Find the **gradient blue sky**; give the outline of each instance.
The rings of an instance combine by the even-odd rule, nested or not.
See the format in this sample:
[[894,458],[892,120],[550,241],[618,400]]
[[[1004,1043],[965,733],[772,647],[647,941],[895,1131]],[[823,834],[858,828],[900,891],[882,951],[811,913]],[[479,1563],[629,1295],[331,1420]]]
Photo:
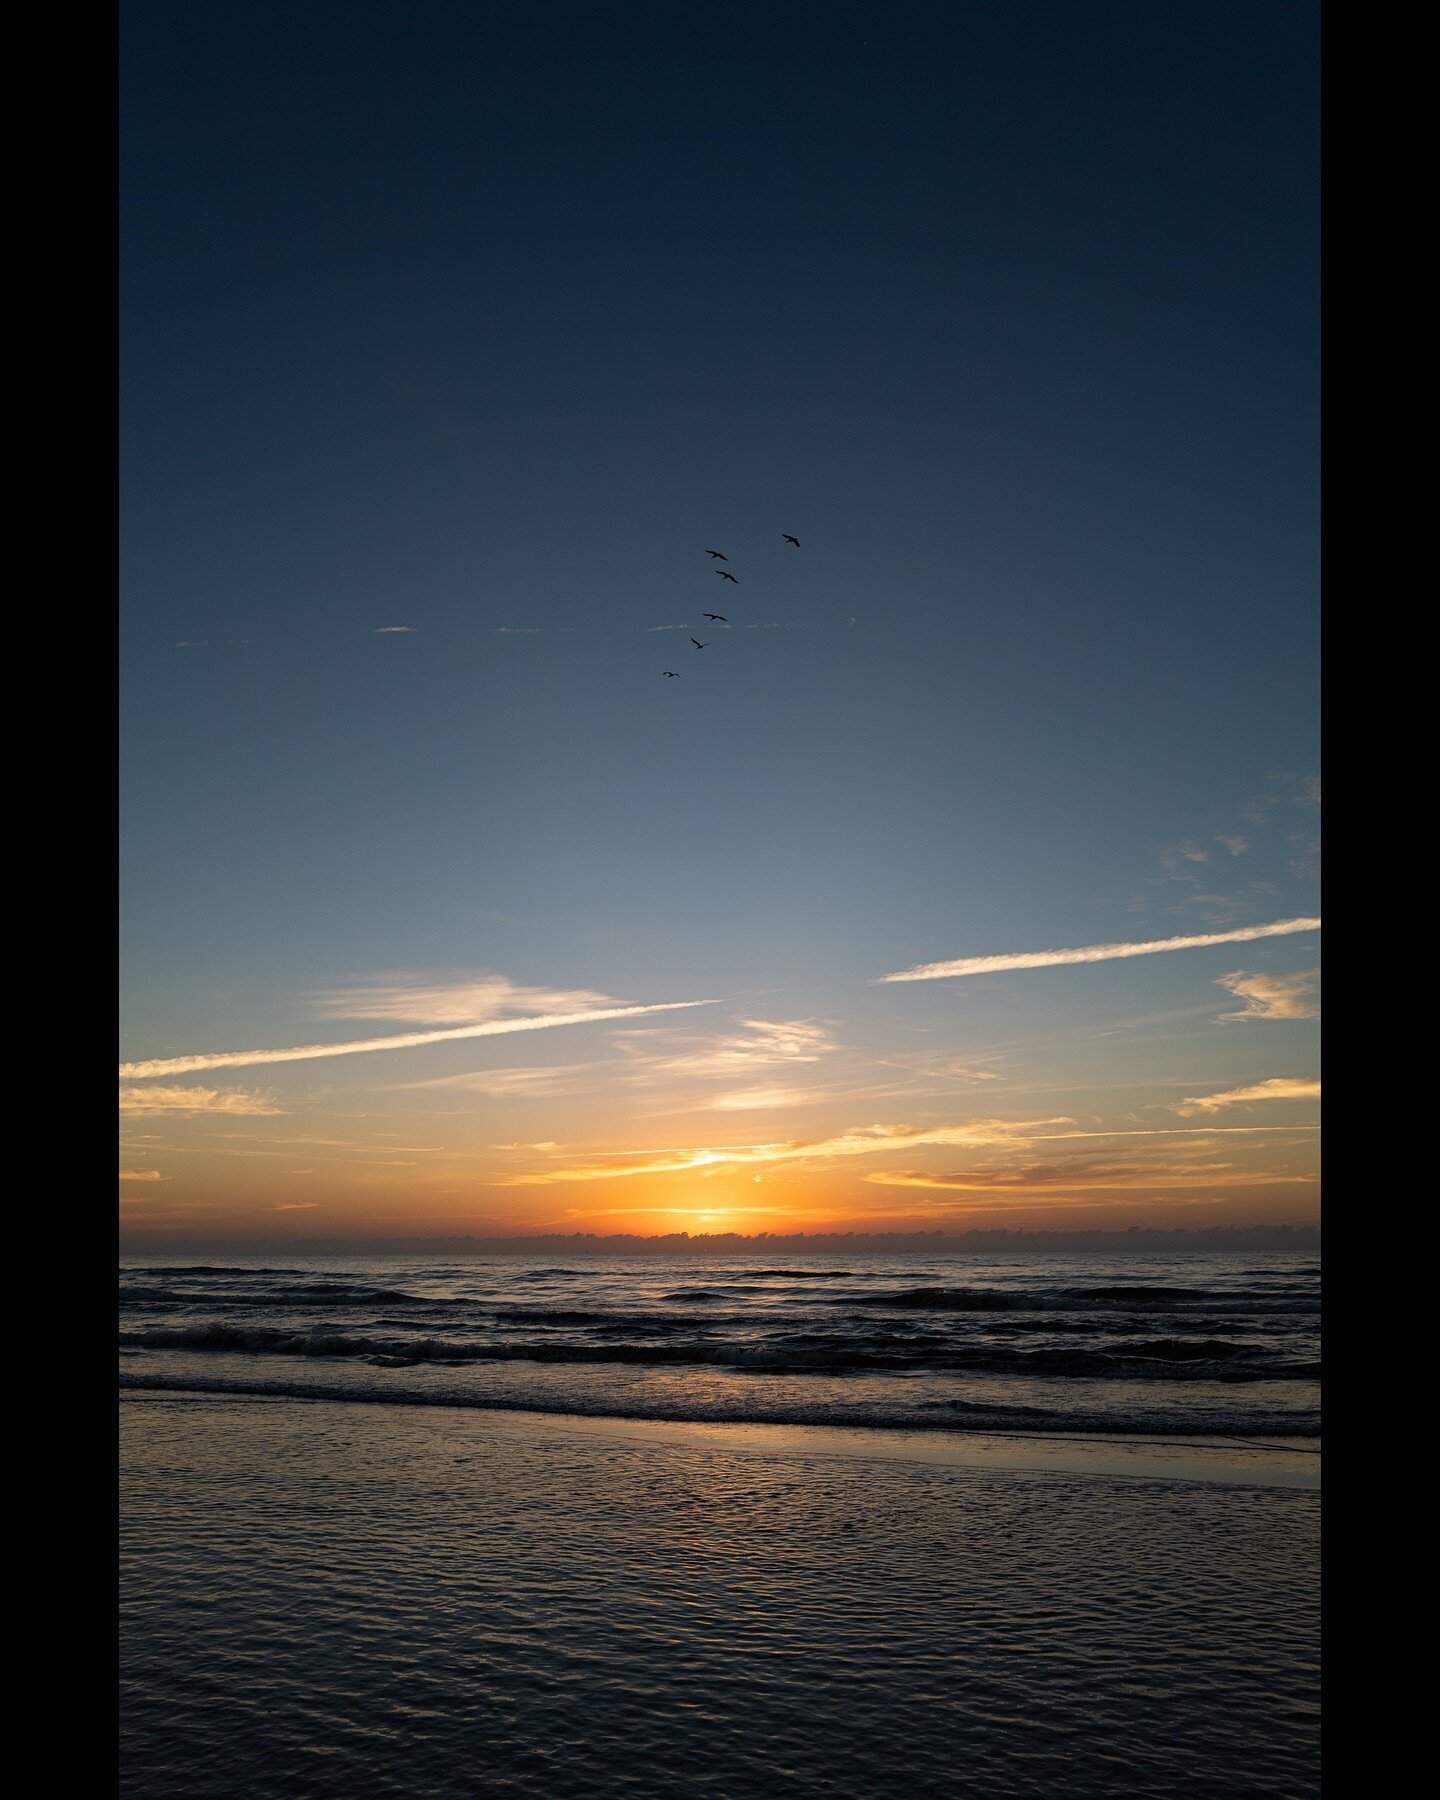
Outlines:
[[[722,1045],[821,1043],[746,1031],[802,1023],[827,1035],[817,1056],[759,1057],[764,1118],[726,1108],[726,1145],[833,1143],[846,1132],[1039,1116],[1121,1123],[1201,1094],[1316,1076],[1315,933],[1047,971],[875,986],[880,975],[940,959],[1200,934],[1316,915],[1318,528],[1318,9],[1312,5],[1029,0],[1003,6],[187,5],[131,0],[122,8],[124,1060],[326,1042],[458,1019],[482,974],[516,985],[474,1016],[544,1014],[557,993],[638,1005],[706,998],[706,1010],[213,1076],[271,1111],[146,1110],[122,1153],[137,1231],[520,1229],[576,1215],[519,1211],[495,1143],[575,1144],[577,1156],[714,1147],[683,1078]],[[363,1146],[424,1130],[452,1161],[448,1199],[411,1202],[410,1175],[271,1170],[257,1140],[281,1118],[292,1135]],[[796,1218],[907,1219],[847,1162],[798,1156]],[[1229,1188],[1213,1222],[1313,1217],[1313,1115],[1278,1190]],[[592,1072],[566,1093],[489,1094],[400,1084],[548,1065]],[[920,1049],[980,1075],[876,1097],[874,1070]],[[655,1176],[608,1182],[605,1216],[667,1226]],[[635,1096],[636,1032],[650,1067],[679,1070],[669,1112]],[[1236,979],[1290,982],[1289,1000],[1237,1019]],[[1295,1099],[1223,1107],[1234,1124],[1289,1126]],[[793,1112],[774,1100],[773,1068],[807,1077]]]

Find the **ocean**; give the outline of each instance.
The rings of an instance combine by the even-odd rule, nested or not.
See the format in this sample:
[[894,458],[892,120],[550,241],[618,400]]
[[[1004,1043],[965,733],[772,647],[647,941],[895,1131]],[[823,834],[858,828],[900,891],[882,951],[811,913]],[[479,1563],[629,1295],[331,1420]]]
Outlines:
[[121,1792],[129,1800],[509,1796],[953,1796],[1307,1796],[1318,1793],[1318,1269],[1312,1256],[1234,1255],[515,1258],[132,1259],[121,1269]]
[[814,1256],[771,1267],[751,1257],[580,1257],[564,1267],[529,1258],[253,1260],[207,1265],[129,1262],[120,1275],[121,1386],[462,1406],[620,1417],[890,1428],[1314,1440],[1319,1430],[1319,1271],[1313,1257],[1252,1253],[1235,1256]]

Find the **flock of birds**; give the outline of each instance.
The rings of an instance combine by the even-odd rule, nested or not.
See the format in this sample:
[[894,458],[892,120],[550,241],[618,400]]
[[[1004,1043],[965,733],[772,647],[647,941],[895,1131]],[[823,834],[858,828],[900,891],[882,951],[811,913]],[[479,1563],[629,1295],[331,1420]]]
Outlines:
[[[729,625],[728,618],[724,615],[707,612],[701,615],[707,621]],[[712,559],[728,563],[728,557],[721,551],[710,549],[704,553]],[[724,569],[718,569],[714,572],[733,584],[738,585],[738,577]],[[782,533],[782,539],[797,549],[801,546],[798,538],[788,533]],[[689,639],[698,651],[704,651],[714,640],[703,642],[693,637]],[[680,678],[679,672],[668,670],[663,671],[664,678]]]

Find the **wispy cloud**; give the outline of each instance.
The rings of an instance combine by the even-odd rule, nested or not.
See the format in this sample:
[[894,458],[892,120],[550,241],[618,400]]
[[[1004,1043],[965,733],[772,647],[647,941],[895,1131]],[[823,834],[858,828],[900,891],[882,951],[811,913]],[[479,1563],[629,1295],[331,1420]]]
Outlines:
[[700,1037],[682,1037],[680,1048],[664,1040],[673,1034],[623,1032],[615,1034],[616,1045],[645,1067],[646,1073],[667,1078],[677,1075],[722,1078],[745,1074],[760,1066],[815,1063],[837,1048],[832,1032],[825,1024],[812,1020],[773,1021],[748,1019],[739,1021],[739,1031]]
[[531,627],[500,626],[489,628],[494,634],[505,635],[537,635],[544,634],[545,628]]
[[781,1086],[775,1087],[733,1090],[714,1097],[709,1103],[711,1109],[721,1111],[743,1111],[805,1105],[826,1098],[825,1091]]
[[[1288,1128],[1281,1132],[1202,1124],[1183,1128],[1041,1130],[988,1153],[976,1165],[959,1171],[909,1168],[868,1171],[863,1178],[873,1184],[984,1194],[1142,1190],[1146,1193],[1169,1189],[1230,1187],[1314,1181],[1313,1169],[1297,1172],[1289,1162],[1274,1162],[1275,1150],[1262,1141],[1268,1137],[1297,1135]],[[1034,1155],[1035,1145],[1083,1140],[1085,1148]],[[1246,1167],[1234,1157],[1263,1151],[1264,1162]]]
[[[758,1165],[844,1158],[930,1146],[983,1147],[1012,1141],[1017,1134],[1033,1133],[1048,1124],[1068,1124],[1068,1120],[1024,1121],[984,1120],[961,1126],[918,1127],[877,1125],[855,1129],[826,1138],[646,1151],[621,1151],[556,1162],[554,1166],[501,1178],[502,1185],[535,1185],[694,1171],[721,1165]],[[563,1156],[563,1146],[554,1147]]]
[[[733,1032],[705,1035],[658,1029],[618,1031],[612,1040],[621,1058],[564,1065],[523,1066],[473,1071],[398,1085],[406,1089],[457,1089],[505,1099],[528,1099],[572,1093],[609,1078],[646,1086],[687,1078],[705,1081],[751,1077],[821,1060],[838,1048],[828,1027],[811,1020],[781,1021],[743,1020]],[[740,1089],[702,1103],[712,1109],[735,1110],[803,1103],[823,1097],[816,1089],[768,1084]]]
[[214,1131],[206,1135],[221,1140],[242,1140],[249,1144],[264,1144],[318,1148],[353,1149],[355,1145],[352,1139],[328,1138],[309,1135],[270,1137],[244,1132]]
[[1114,943],[1078,948],[970,957],[919,966],[879,977],[879,983],[942,979],[999,972],[1085,964],[1273,937],[1320,929],[1319,918],[1298,918],[1224,932],[1127,943]]
[[1254,826],[1266,825],[1275,809],[1315,807],[1320,804],[1321,792],[1320,777],[1316,774],[1302,775],[1291,772],[1274,772],[1267,778],[1268,790],[1252,798],[1241,810],[1241,816]]
[[1233,836],[1217,835],[1216,841],[1222,844],[1232,856],[1238,856],[1250,848],[1250,840],[1243,836],[1237,835]]
[[663,624],[645,628],[649,632],[686,631],[691,629],[688,623],[679,624]]
[[1275,1019],[1303,1019],[1317,1017],[1319,1013],[1318,995],[1319,969],[1313,969],[1288,975],[1236,972],[1218,977],[1219,984],[1246,1003],[1243,1010],[1221,1014],[1221,1020],[1232,1021]]
[[931,1080],[967,1085],[1006,1080],[1004,1072],[940,1051],[917,1051],[913,1052],[899,1052],[879,1060],[879,1066],[900,1069]]
[[1199,863],[1207,861],[1209,856],[1208,850],[1195,845],[1187,840],[1164,849],[1159,853],[1162,866],[1169,870],[1176,870],[1186,863]]
[[741,1033],[715,1038],[692,1058],[682,1059],[682,1065],[717,1073],[726,1073],[758,1063],[814,1063],[826,1056],[835,1046],[832,1032],[825,1025],[812,1020],[790,1020],[776,1021],[747,1019],[741,1021]]
[[1066,1192],[1115,1192],[1141,1188],[1148,1196],[1158,1190],[1273,1185],[1313,1182],[1313,1175],[1263,1170],[1241,1170],[1226,1161],[1197,1165],[1179,1165],[1110,1163],[1078,1159],[1046,1164],[1028,1164],[1016,1169],[949,1174],[920,1171],[870,1171],[862,1179],[876,1185],[998,1195],[1059,1190]]
[[445,1030],[406,1033],[333,1044],[315,1044],[262,1050],[210,1053],[121,1064],[120,1077],[135,1080],[194,1072],[216,1068],[251,1066],[418,1047],[435,1043],[577,1025],[713,1004],[705,1000],[644,1005],[623,1005],[591,1010],[492,1020]]
[[415,628],[401,625],[393,625],[375,629],[375,635],[396,634],[415,634]]
[[403,971],[384,973],[361,985],[310,994],[309,1001],[321,1016],[356,1019],[391,1019],[413,1024],[442,1025],[477,1024],[505,1013],[532,1014],[569,1013],[623,1005],[610,996],[593,990],[561,990],[516,983],[505,977],[485,972],[463,972],[440,976]]
[[284,1111],[269,1095],[241,1089],[221,1089],[201,1087],[144,1086],[140,1087],[122,1087],[120,1094],[120,1113],[127,1116],[149,1116],[165,1114],[220,1114],[232,1116],[276,1115]]
[[1294,1127],[1170,1127],[1110,1130],[1076,1127],[1070,1118],[1060,1117],[1028,1120],[982,1119],[957,1126],[876,1125],[854,1128],[828,1137],[645,1150],[585,1151],[559,1143],[497,1144],[498,1150],[548,1153],[543,1166],[498,1177],[496,1185],[523,1186],[630,1178],[649,1175],[704,1172],[718,1168],[821,1163],[833,1160],[934,1148],[956,1148],[1016,1155],[1036,1144],[1067,1141],[1120,1141],[1179,1138],[1187,1141],[1179,1149],[1202,1149],[1216,1139],[1292,1134]]
[[1281,1077],[1205,1096],[1187,1097],[1174,1109],[1184,1116],[1213,1112],[1228,1106],[1271,1100],[1319,1100],[1321,1093],[1321,1082],[1315,1079]]
[[121,1170],[118,1177],[122,1181],[135,1181],[152,1182],[171,1179],[157,1170]]
[[587,1074],[593,1074],[600,1064],[584,1064],[525,1066],[475,1071],[398,1085],[405,1090],[452,1089],[479,1093],[493,1098],[518,1099],[549,1097],[575,1092]]

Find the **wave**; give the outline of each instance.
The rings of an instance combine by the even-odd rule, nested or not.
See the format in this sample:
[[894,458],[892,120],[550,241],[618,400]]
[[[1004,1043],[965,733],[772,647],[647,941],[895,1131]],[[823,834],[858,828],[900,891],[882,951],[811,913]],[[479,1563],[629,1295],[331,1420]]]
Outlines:
[[844,1270],[825,1270],[761,1269],[745,1272],[754,1278],[779,1278],[795,1280],[818,1280],[857,1279],[856,1272]]
[[511,1305],[492,1309],[497,1320],[508,1322],[525,1323],[536,1321],[553,1324],[605,1324],[611,1322],[615,1315],[601,1311],[541,1306]]
[[970,1346],[892,1338],[881,1341],[794,1339],[741,1342],[476,1342],[433,1337],[391,1337],[341,1332],[318,1324],[302,1331],[213,1321],[189,1326],[158,1326],[120,1336],[124,1348],[365,1360],[392,1367],[428,1364],[451,1366],[480,1363],[535,1362],[581,1365],[706,1366],[760,1374],[910,1373],[921,1370],[1107,1380],[1143,1379],[1247,1381],[1314,1379],[1319,1364],[1277,1361],[1261,1348],[1219,1340],[1164,1339],[1104,1349]]
[[853,1296],[847,1303],[867,1306],[948,1311],[998,1311],[1023,1310],[1047,1304],[1046,1297],[979,1289],[918,1288],[877,1295]]
[[1017,1291],[998,1289],[931,1287],[840,1297],[830,1303],[864,1307],[968,1313],[1111,1311],[1120,1303],[1146,1311],[1175,1311],[1197,1306],[1220,1313],[1297,1313],[1314,1311],[1312,1299],[1294,1295],[1258,1296],[1253,1289],[1238,1293],[1135,1285]]
[[138,1272],[150,1276],[231,1275],[247,1276],[280,1274],[285,1275],[301,1275],[303,1271],[288,1267],[250,1266],[191,1264],[179,1265],[162,1265],[146,1263],[137,1271],[121,1269],[122,1278],[128,1274]]
[[1078,1288],[1073,1291],[1081,1296],[1110,1299],[1157,1300],[1191,1299],[1204,1296],[1204,1291],[1181,1287],[1165,1286],[1149,1286],[1137,1284],[1116,1284],[1117,1285]]
[[449,1301],[440,1302],[399,1290],[362,1285],[342,1286],[330,1283],[303,1283],[260,1291],[232,1291],[200,1295],[177,1288],[130,1286],[121,1291],[119,1301],[121,1310],[143,1305],[203,1303],[207,1306],[225,1307],[294,1304],[309,1307],[353,1307],[401,1302],[416,1307],[447,1307],[456,1303]]
[[[1319,1439],[1319,1410],[1303,1414],[1257,1409],[1246,1416],[1155,1411],[1141,1416],[1123,1416],[1079,1408],[1046,1408],[965,1401],[923,1402],[912,1408],[875,1403],[848,1408],[840,1417],[827,1405],[741,1404],[730,1398],[711,1398],[699,1403],[659,1397],[514,1395],[421,1391],[400,1387],[288,1381],[281,1379],[121,1372],[120,1390],[222,1395],[274,1399],[408,1406],[676,1422],[840,1426],[844,1428],[1016,1435],[1138,1437],[1154,1440],[1230,1439],[1244,1441],[1281,1438]],[[1257,1448],[1292,1448],[1256,1443]]]

